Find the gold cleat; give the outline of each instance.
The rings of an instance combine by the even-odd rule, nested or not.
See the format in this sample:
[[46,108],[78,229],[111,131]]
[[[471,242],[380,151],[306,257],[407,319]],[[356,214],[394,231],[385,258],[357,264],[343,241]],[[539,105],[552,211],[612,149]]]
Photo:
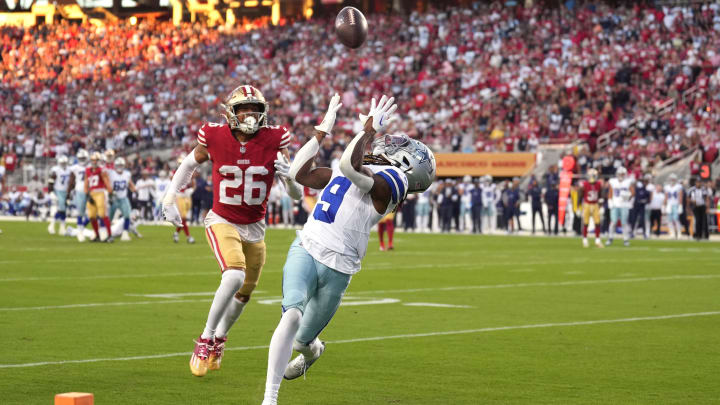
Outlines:
[[209,355],[210,349],[214,344],[212,338],[208,339],[203,339],[200,336],[196,342],[195,348],[189,363],[190,369],[192,374],[198,377],[202,377],[207,374],[209,366]]
[[224,354],[225,344],[227,340],[227,337],[223,338],[215,338],[215,342],[210,351],[208,362],[208,370],[219,370],[221,366],[221,362]]

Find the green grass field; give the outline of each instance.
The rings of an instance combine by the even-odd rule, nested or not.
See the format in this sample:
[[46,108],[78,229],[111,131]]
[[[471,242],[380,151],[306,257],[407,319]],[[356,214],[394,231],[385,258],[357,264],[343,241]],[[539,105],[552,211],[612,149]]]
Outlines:
[[[635,241],[631,248],[581,249],[579,239],[397,234],[395,252],[378,252],[376,236],[372,238],[363,271],[353,278],[344,304],[321,337],[328,342],[325,354],[309,371],[306,380],[284,381],[280,391],[281,404],[689,404],[720,403],[720,246],[714,243]],[[140,227],[146,238],[129,243],[79,244],[74,239],[47,235],[45,224],[0,222],[0,397],[1,404],[50,404],[55,393],[74,391],[95,393],[95,404],[260,404],[263,395],[269,341],[280,315],[281,270],[294,231],[268,230],[268,257],[257,293],[231,333],[223,369],[202,378],[192,377],[187,366],[194,338],[202,331],[212,295],[219,282],[219,270],[199,228],[192,229],[197,245],[173,244],[167,227]]]

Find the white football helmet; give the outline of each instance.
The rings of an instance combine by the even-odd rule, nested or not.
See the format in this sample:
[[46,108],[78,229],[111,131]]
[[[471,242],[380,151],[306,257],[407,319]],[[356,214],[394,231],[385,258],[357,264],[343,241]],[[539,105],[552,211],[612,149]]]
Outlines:
[[420,141],[411,139],[405,134],[396,134],[394,135],[385,135],[376,139],[372,145],[373,154],[369,157],[369,163],[378,164],[383,162],[375,157],[381,157],[392,165],[401,169],[406,175],[408,179],[408,193],[413,193],[422,192],[429,188],[435,179],[436,173],[436,164],[434,155],[430,149]]
[[64,168],[68,165],[68,159],[66,156],[62,155],[58,157],[57,160],[58,165]]
[[126,162],[124,158],[120,157],[117,157],[114,162],[115,168],[118,173],[122,172],[125,168],[126,166]]
[[[248,85],[241,85],[234,89],[221,105],[224,110],[223,115],[226,119],[230,128],[239,130],[246,134],[252,134],[258,131],[258,129],[267,125],[267,119],[268,105],[262,93],[255,87]],[[244,104],[254,104],[260,106],[260,112],[245,112],[241,113],[243,121],[234,108]]]
[[627,173],[627,169],[621,166],[616,171],[616,175],[619,180],[623,180],[626,177]]
[[674,185],[677,181],[678,178],[676,174],[675,173],[671,173],[669,176],[669,179],[670,183]]
[[87,151],[84,149],[79,149],[77,153],[77,159],[79,163],[83,165],[86,164],[89,159],[89,155]]

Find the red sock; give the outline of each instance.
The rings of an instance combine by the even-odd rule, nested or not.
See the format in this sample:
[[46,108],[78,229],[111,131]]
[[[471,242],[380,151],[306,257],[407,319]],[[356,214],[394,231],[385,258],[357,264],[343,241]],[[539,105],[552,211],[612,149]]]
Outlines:
[[386,227],[384,222],[382,222],[378,224],[378,229],[380,245],[382,247],[384,247],[384,237],[385,229]]
[[105,225],[106,229],[108,233],[108,237],[111,237],[112,235],[111,224],[109,219],[107,216],[102,218]]
[[[583,237],[586,238],[587,238],[588,229],[588,225],[583,225]],[[597,232],[597,229],[596,230]]]
[[90,221],[93,229],[97,237],[99,238],[99,230],[97,218],[92,218]]
[[189,230],[187,224],[186,219],[182,219],[182,226],[184,233],[187,236],[185,237],[189,237]]
[[391,249],[393,246],[394,226],[394,225],[393,221],[387,221],[386,225],[387,229],[388,237],[388,244]]
[[600,235],[601,230],[599,226],[595,225],[595,235],[597,239],[598,237],[599,239]]

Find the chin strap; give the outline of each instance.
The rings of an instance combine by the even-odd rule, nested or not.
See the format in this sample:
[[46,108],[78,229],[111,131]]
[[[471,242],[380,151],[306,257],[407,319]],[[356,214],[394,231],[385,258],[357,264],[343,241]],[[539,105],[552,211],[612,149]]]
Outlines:
[[356,171],[352,165],[352,155],[359,142],[364,135],[364,131],[360,131],[353,139],[343,153],[340,160],[340,170],[343,174],[346,177],[357,187],[363,192],[368,193],[372,188],[374,183],[374,179],[360,172]]
[[184,158],[174,175],[163,200],[163,202],[169,204],[175,201],[175,195],[191,181],[193,173],[199,165],[195,158],[193,151]]

